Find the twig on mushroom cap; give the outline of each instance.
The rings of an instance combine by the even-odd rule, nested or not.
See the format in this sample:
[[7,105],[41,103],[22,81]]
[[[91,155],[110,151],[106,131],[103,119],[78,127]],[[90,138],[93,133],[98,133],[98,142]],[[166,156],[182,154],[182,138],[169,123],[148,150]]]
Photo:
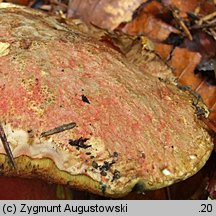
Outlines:
[[7,140],[7,138],[5,134],[4,130],[1,123],[0,124],[0,138],[4,147],[6,153],[9,158],[10,163],[14,169],[16,169],[16,165],[12,152],[10,148],[9,143]]
[[73,129],[76,125],[76,123],[74,122],[70,122],[72,123],[64,124],[55,128],[42,133],[41,132],[41,137],[44,137],[52,135],[58,133],[62,132],[66,130]]

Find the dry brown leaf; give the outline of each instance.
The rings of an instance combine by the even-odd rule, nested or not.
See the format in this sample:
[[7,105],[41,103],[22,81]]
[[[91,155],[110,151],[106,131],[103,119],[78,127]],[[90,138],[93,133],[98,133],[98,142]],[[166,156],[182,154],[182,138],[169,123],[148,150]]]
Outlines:
[[117,27],[123,22],[127,22],[131,20],[132,18],[133,12],[143,3],[147,1],[145,0],[87,0],[89,1],[83,0],[74,0],[69,3],[68,17],[78,17],[82,18],[85,22],[94,24],[95,25],[99,27],[111,30],[113,30]]
[[193,12],[199,5],[202,0],[201,1],[199,0],[191,0],[187,1],[183,0],[162,0],[162,1],[165,5],[174,7],[178,9],[181,13],[181,15],[185,15],[186,17],[186,12]]
[[154,44],[155,46],[155,51],[162,59],[167,60],[168,60],[171,52],[173,48],[173,46],[171,45],[160,43],[156,43]]
[[215,3],[212,1],[205,1],[203,0],[200,5],[200,14],[205,15],[212,13],[216,10],[216,3]]
[[214,58],[216,54],[216,44],[214,39],[210,36],[204,32],[200,32],[193,34],[193,41],[189,41],[188,39],[185,39],[183,45],[182,43],[182,47],[183,47],[189,50],[189,51],[198,52],[202,55],[202,59],[205,59]]
[[162,6],[162,4],[158,2],[153,0],[154,1],[151,1],[145,4],[143,8],[143,11],[147,13],[150,13],[155,16],[158,16],[158,14],[165,14],[167,12],[166,8]]
[[216,110],[216,87],[211,85],[210,85],[198,75],[194,75],[194,71],[201,59],[201,57],[200,53],[196,52],[191,52],[184,48],[175,48],[170,61],[169,64],[173,67],[175,75],[178,77],[178,81],[183,85],[189,86],[193,90],[199,94],[202,98],[207,107],[209,108],[210,112],[209,119],[213,122],[211,123],[205,121],[210,128],[210,129],[215,130]]
[[206,105],[206,106],[210,108],[210,110],[215,112],[216,110],[215,103],[216,91],[216,87],[214,86],[208,85],[205,81],[204,79],[201,84],[200,82],[200,85],[196,88],[196,92],[202,97]]
[[201,80],[199,76],[195,76],[194,74],[194,70],[197,65],[200,61],[201,60],[201,56],[200,54],[195,52],[191,52],[184,48],[179,48],[177,46],[173,52],[172,57],[169,63],[174,69],[174,73],[178,78],[179,81],[184,85],[190,86],[193,90],[201,83]]
[[[211,107],[210,112],[209,118],[214,122],[214,127],[216,124],[216,103]],[[216,147],[216,144],[215,145]]]
[[145,35],[155,40],[161,41],[166,40],[170,33],[179,33],[179,31],[170,25],[157,18],[150,14],[146,13],[142,13],[136,18],[132,21],[126,24],[122,29],[123,32],[127,34],[134,35]]

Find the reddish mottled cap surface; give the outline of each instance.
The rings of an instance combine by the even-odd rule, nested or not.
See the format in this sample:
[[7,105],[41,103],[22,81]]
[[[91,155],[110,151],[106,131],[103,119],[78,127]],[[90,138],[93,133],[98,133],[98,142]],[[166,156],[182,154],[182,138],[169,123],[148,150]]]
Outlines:
[[[164,187],[187,178],[194,174],[204,165],[212,150],[213,146],[209,135],[203,125],[198,119],[191,104],[191,97],[186,93],[169,84],[149,75],[141,72],[133,65],[129,64],[120,54],[91,38],[78,32],[48,16],[22,7],[7,7],[1,3],[0,13],[0,118],[17,165],[17,170],[13,170],[8,162],[2,143],[0,143],[0,162],[1,170],[4,174],[31,177],[37,176],[50,181],[109,196],[122,196],[128,193],[136,184],[138,189],[154,189]],[[77,123],[75,128],[51,135],[41,136],[45,132],[71,122]]]

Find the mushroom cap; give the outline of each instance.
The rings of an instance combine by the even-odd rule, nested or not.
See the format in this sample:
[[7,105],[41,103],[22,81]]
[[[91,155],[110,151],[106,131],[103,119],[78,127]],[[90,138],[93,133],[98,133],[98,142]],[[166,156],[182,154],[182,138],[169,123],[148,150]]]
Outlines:
[[[0,4],[0,119],[17,165],[17,170],[11,168],[3,146],[0,141],[0,164],[2,172],[6,175],[33,177],[37,176],[47,180],[108,196],[117,197],[128,194],[136,184],[143,190],[152,190],[167,186],[192,176],[205,164],[213,148],[213,144],[209,135],[203,124],[197,117],[191,103],[192,99],[189,94],[178,89],[174,85],[167,83],[139,70],[118,53],[94,39],[71,28],[42,13],[22,7],[5,4]],[[44,132],[71,122],[75,122],[77,127],[47,136],[43,136]]]

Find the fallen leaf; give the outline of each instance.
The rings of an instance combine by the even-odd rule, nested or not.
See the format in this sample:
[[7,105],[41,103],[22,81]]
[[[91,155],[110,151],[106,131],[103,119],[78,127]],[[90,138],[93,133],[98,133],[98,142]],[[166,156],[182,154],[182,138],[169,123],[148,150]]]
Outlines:
[[88,4],[85,0],[72,0],[74,1],[70,1],[69,6],[68,13],[68,17],[77,17],[81,18],[87,23],[91,23],[99,27],[106,29],[113,30],[117,27],[123,22],[127,22],[131,20],[132,18],[133,12],[143,3],[147,1],[145,0],[88,0]]
[[209,109],[213,112],[215,112],[216,110],[215,103],[216,91],[216,87],[214,86],[212,86],[205,82],[205,81],[204,79],[196,89],[195,89],[198,94],[202,97],[204,102]]
[[203,0],[204,1],[201,1],[200,5],[200,9],[199,13],[203,15],[206,15],[214,12],[215,10],[216,12],[216,2]]
[[193,12],[196,8],[197,7],[199,6],[200,2],[200,0],[192,0],[188,1],[182,0],[162,0],[163,4],[167,6],[170,6],[176,8],[180,11],[180,16],[185,17],[187,16],[186,12]]
[[178,81],[184,85],[190,86],[193,90],[197,88],[197,87],[202,81],[200,77],[195,75],[194,72],[194,70],[201,59],[201,55],[199,53],[193,52],[188,51],[186,48],[182,48],[176,47],[173,52],[172,55],[172,57],[169,63],[172,67],[175,75],[178,77]]
[[215,41],[211,36],[204,32],[198,32],[193,35],[193,40],[191,41],[187,39],[186,38],[181,46],[182,47],[188,49],[189,51],[198,52],[201,54],[202,58],[202,59],[206,59],[211,58],[216,56],[216,45]]
[[121,28],[122,32],[123,32],[130,35],[143,35],[147,36],[152,39],[159,41],[161,41],[166,40],[170,33],[179,33],[179,31],[170,25],[164,22],[152,15],[148,13],[143,12],[143,13],[133,20],[125,25],[125,26]]
[[167,60],[169,59],[171,52],[173,48],[173,46],[171,45],[166,44],[162,43],[156,43],[154,44],[155,48],[155,51],[162,59]]

